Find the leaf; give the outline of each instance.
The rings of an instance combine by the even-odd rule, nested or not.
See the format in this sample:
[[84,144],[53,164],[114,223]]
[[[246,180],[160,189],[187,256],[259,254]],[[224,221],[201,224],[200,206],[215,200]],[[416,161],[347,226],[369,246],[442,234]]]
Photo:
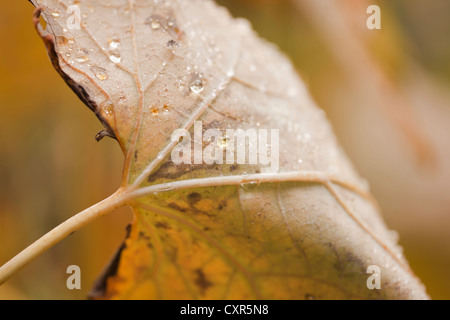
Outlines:
[[[48,23],[46,31],[39,29],[55,67],[71,88],[95,113],[105,127],[97,138],[107,135],[117,139],[125,155],[122,187],[115,195],[91,209],[103,213],[123,204],[130,204],[136,214],[128,237],[115,260],[92,293],[92,298],[199,299],[308,299],[351,298],[418,299],[427,298],[424,287],[410,270],[392,231],[386,228],[365,183],[357,174],[337,143],[323,112],[316,107],[289,62],[276,48],[257,37],[244,19],[233,20],[227,11],[208,0],[169,0],[156,2],[148,0],[77,1],[82,13],[80,29],[67,28],[68,8],[72,1],[32,0]],[[202,120],[203,129],[279,129],[280,170],[267,165],[207,164],[175,165],[170,154],[179,141],[171,141],[172,132],[181,128],[192,131],[196,120]],[[368,278],[367,269],[371,264],[381,268],[381,290],[368,290],[366,283]]]

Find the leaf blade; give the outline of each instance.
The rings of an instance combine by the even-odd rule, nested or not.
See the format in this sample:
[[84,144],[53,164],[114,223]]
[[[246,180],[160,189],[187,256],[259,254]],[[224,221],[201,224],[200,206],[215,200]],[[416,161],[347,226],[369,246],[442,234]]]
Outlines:
[[[210,1],[171,1],[159,6],[149,1],[114,1],[114,6],[87,0],[82,3],[91,13],[86,16],[86,24],[78,31],[64,31],[63,20],[53,19],[50,11],[68,7],[59,1],[33,1],[37,4],[50,4],[45,8],[53,36],[60,70],[86,91],[93,101],[92,108],[114,133],[126,155],[123,187],[131,192],[157,186],[167,186],[178,181],[238,176],[244,182],[225,186],[206,186],[172,191],[170,187],[154,195],[137,196],[131,204],[135,209],[136,217],[116,274],[106,278],[104,298],[266,298],[277,299],[310,298],[427,298],[425,290],[410,270],[372,203],[361,197],[366,187],[340,148],[324,115],[311,100],[288,60],[270,45],[257,38],[244,21],[233,21],[229,15]],[[245,185],[245,175],[271,173],[272,167],[257,165],[175,166],[168,157],[176,143],[170,140],[172,131],[179,128],[191,129],[196,120],[202,120],[206,128],[280,129],[280,174],[320,172],[324,177],[287,182],[275,179],[272,183],[265,181],[249,191]],[[371,263],[383,266],[383,291],[369,291],[365,285],[366,269]],[[90,65],[63,58],[70,52],[84,52],[85,47],[94,48],[89,57]],[[106,31],[98,27],[118,16],[124,19],[119,32]],[[120,63],[115,52],[107,52],[103,47],[122,47]],[[179,43],[180,49],[167,50],[171,40]],[[345,189],[332,182],[334,176],[345,183]]]

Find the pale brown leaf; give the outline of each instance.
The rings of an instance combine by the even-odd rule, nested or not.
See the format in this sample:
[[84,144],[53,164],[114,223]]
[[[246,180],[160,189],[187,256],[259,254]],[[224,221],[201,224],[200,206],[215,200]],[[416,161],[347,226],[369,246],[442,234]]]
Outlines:
[[[368,191],[366,184],[357,174],[337,143],[323,112],[316,107],[290,63],[276,48],[257,37],[245,20],[233,20],[227,11],[208,0],[176,0],[156,1],[144,0],[78,1],[82,12],[81,29],[73,30],[66,28],[67,8],[73,1],[33,0],[49,24],[48,30],[41,32],[56,68],[78,95],[97,115],[105,126],[106,134],[116,137],[125,155],[123,183],[119,196],[134,209],[136,217],[114,272],[106,275],[101,289],[93,296],[108,298],[264,298],[268,299],[353,298],[419,299],[427,298],[424,287],[408,267],[394,233],[386,228]],[[201,120],[205,129],[280,129],[280,171],[264,165],[193,165],[175,166],[169,154],[177,142],[171,142],[172,131],[179,128],[191,129],[195,120]],[[382,290],[368,290],[366,268],[375,264],[382,269]]]

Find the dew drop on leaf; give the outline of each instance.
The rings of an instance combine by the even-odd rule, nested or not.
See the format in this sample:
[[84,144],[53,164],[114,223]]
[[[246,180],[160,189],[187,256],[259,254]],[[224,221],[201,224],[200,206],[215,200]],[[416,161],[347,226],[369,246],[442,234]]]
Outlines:
[[218,138],[217,142],[218,146],[222,149],[225,149],[229,144],[229,139],[225,136]]
[[246,183],[241,183],[240,186],[245,190],[249,191],[253,190],[257,188],[258,184],[257,182],[244,182]]
[[113,63],[117,63],[116,64],[121,62],[121,56],[117,53],[113,53],[115,54],[111,54],[109,57],[109,58]]
[[104,103],[103,108],[103,109],[106,115],[111,115],[113,113],[113,109],[114,107],[112,101],[108,100]]
[[153,30],[157,30],[161,28],[161,24],[160,17],[158,16],[152,16],[148,18],[147,22]]
[[118,49],[120,45],[120,40],[119,40],[115,38],[111,38],[113,39],[109,39],[108,43],[110,48],[113,49]]
[[89,60],[90,59],[86,56],[81,56],[75,59],[75,61],[79,63],[83,63]]
[[106,73],[102,72],[98,72],[94,75],[100,80],[104,80],[108,79],[108,75]]
[[204,89],[203,81],[201,79],[197,79],[193,81],[190,86],[190,89],[193,93],[200,94]]

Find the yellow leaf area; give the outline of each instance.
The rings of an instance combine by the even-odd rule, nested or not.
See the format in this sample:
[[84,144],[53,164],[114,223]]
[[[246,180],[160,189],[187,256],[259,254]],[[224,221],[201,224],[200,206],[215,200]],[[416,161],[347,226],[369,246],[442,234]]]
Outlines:
[[[117,273],[107,278],[107,289],[102,298],[115,299],[303,299],[382,298],[387,291],[369,291],[366,286],[367,275],[363,263],[351,253],[346,251],[348,247],[336,248],[325,233],[330,228],[322,228],[314,222],[302,224],[302,217],[294,217],[295,210],[286,211],[282,207],[280,196],[287,204],[299,188],[304,189],[304,195],[310,194],[312,199],[318,193],[331,203],[336,202],[321,185],[288,183],[284,184],[268,184],[256,186],[227,186],[163,193],[137,201],[133,205],[136,216],[121,255]],[[317,237],[317,233],[322,234],[323,238]]]

